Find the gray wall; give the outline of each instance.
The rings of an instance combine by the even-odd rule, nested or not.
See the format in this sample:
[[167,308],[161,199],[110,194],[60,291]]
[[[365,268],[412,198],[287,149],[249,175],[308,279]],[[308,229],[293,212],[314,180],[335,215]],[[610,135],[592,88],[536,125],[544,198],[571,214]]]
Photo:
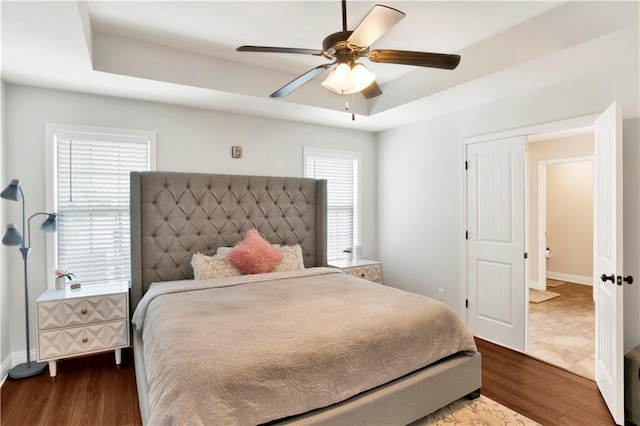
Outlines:
[[[603,112],[614,100],[621,103],[624,119],[625,181],[624,205],[625,223],[625,270],[640,281],[639,264],[640,225],[638,221],[639,183],[637,168],[640,163],[638,132],[639,88],[638,62],[623,68],[561,84],[538,91],[419,123],[383,132],[378,135],[378,183],[379,211],[378,246],[386,283],[436,298],[439,287],[445,289],[447,303],[465,317],[462,305],[462,268],[464,241],[462,217],[463,197],[463,153],[462,142],[464,138],[595,114]],[[640,342],[640,296],[639,285],[625,288],[625,346],[628,350]]]
[[624,274],[634,276],[634,285],[624,285],[624,291],[625,351],[629,351],[640,343],[640,169],[640,118],[624,120],[623,125],[624,144],[623,151],[623,194],[624,258]]
[[[364,256],[376,257],[376,159],[375,136],[369,133],[238,115],[177,106],[13,85],[6,85],[6,116],[7,154],[4,160],[6,180],[12,177],[22,180],[26,198],[26,209],[28,214],[45,209],[44,136],[45,123],[70,124],[148,130],[157,131],[157,169],[162,170],[261,175],[301,176],[303,172],[303,147],[307,146],[356,151],[361,153],[362,185],[362,243]],[[10,319],[10,352],[24,351],[24,333],[21,258],[16,248],[2,248],[9,255],[5,266],[10,284],[8,297],[9,309],[3,314]],[[46,288],[45,247],[44,234],[36,230],[31,238],[33,248],[29,262],[31,311],[34,316],[34,300]],[[20,220],[20,203],[5,202],[6,214],[4,222]],[[243,159],[231,159],[231,145],[242,145]],[[32,326],[31,335],[36,339]]]

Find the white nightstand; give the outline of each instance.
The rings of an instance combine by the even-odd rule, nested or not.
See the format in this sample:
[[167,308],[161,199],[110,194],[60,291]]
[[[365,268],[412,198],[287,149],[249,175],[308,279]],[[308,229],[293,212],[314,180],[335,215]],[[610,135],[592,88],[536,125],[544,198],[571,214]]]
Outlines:
[[115,361],[118,369],[121,363],[121,349],[129,346],[128,284],[120,285],[86,285],[79,289],[72,290],[68,288],[64,290],[48,289],[36,299],[36,320],[38,332],[37,341],[37,361],[48,362],[51,377],[55,380],[58,359],[85,355],[112,350],[115,350]]
[[346,261],[348,260],[329,261],[329,267],[336,267],[342,269],[345,273],[365,279],[374,282],[382,284],[382,264],[378,261],[366,259],[357,259],[359,260]]

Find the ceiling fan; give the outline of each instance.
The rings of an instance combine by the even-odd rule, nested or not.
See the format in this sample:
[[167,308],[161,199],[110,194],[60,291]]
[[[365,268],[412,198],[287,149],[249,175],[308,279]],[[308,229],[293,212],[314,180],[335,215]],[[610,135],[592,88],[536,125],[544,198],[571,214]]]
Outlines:
[[236,50],[242,52],[288,53],[321,56],[334,62],[317,66],[288,83],[270,95],[272,97],[281,97],[296,89],[336,65],[322,85],[332,91],[342,94],[362,93],[365,98],[369,99],[382,94],[382,90],[375,81],[375,75],[369,71],[360,63],[356,62],[359,58],[366,57],[373,62],[398,64],[454,70],[461,60],[459,55],[383,49],[370,50],[369,46],[406,16],[403,12],[384,5],[375,5],[353,32],[347,30],[346,9],[346,0],[342,0],[342,31],[328,35],[323,41],[322,50],[314,49],[260,46],[240,46]]

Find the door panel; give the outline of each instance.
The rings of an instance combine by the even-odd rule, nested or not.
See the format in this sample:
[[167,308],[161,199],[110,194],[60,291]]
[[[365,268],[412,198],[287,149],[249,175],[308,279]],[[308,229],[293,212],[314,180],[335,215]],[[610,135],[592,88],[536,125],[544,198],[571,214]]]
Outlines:
[[525,182],[524,155],[526,143],[525,136],[515,137],[467,145],[467,180],[468,262],[468,326],[476,336],[524,351],[526,339],[526,310],[525,259],[524,194]]
[[[615,102],[597,119],[595,124],[594,217],[594,284],[596,288],[596,382],[611,413],[617,424],[624,424],[623,327],[623,285],[618,285],[615,276],[623,276],[622,263],[622,136],[621,117]],[[614,275],[614,280],[605,281],[601,279],[602,275]]]

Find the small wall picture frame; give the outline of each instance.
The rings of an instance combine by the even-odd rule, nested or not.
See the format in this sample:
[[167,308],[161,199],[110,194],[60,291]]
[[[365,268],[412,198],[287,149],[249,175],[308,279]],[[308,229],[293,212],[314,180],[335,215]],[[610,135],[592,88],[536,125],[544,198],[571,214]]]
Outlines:
[[233,158],[237,159],[242,158],[242,147],[240,146],[232,146],[231,148],[231,152],[232,158]]

